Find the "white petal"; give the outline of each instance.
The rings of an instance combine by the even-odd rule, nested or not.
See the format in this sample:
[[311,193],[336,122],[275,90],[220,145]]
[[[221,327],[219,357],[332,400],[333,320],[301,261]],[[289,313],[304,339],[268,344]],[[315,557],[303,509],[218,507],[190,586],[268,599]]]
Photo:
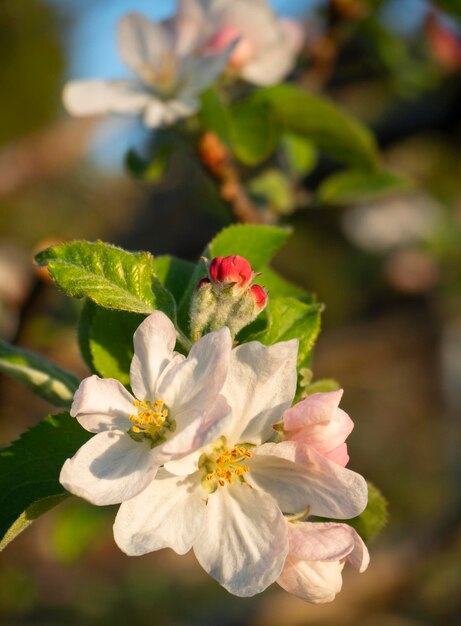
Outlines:
[[343,565],[339,562],[303,561],[289,556],[286,561],[284,569],[277,581],[280,586],[290,593],[308,602],[315,603],[322,603],[331,602],[342,588],[342,571]]
[[247,81],[257,85],[264,86],[276,84],[285,78],[292,70],[295,64],[295,58],[289,46],[284,42],[279,45],[267,50],[244,67],[241,72],[241,76]]
[[179,554],[184,554],[189,551],[201,530],[205,513],[205,494],[199,482],[195,476],[186,479],[168,474],[165,470],[159,470],[155,479],[138,495],[120,506],[114,525],[114,538],[120,549],[130,556],[136,556],[167,547],[172,549]]
[[184,97],[180,93],[176,99],[167,100],[163,100],[152,98],[145,110],[143,118],[144,124],[148,127],[153,128],[172,125],[179,119],[193,115],[199,109],[199,103],[198,99]]
[[117,113],[136,114],[141,113],[151,97],[138,84],[124,80],[105,81],[101,80],[83,80],[66,83],[63,93],[64,105],[70,114],[80,116],[108,113]]
[[59,480],[64,487],[72,493],[83,498],[96,505],[104,505],[115,504],[131,498],[139,493],[153,478],[157,469],[152,463],[151,451],[147,443],[133,441],[126,433],[112,431],[99,433],[82,446],[72,458],[67,460],[62,468]]
[[127,431],[132,425],[129,419],[130,415],[134,413],[134,398],[123,386],[119,381],[112,379],[102,379],[94,375],[83,380],[75,394],[70,413],[86,430],[96,433],[109,430]]
[[205,36],[210,26],[204,8],[199,0],[179,0],[177,13],[172,19],[168,21],[174,36],[175,51],[178,55],[185,56],[191,54],[201,42]]
[[176,430],[173,435],[169,437],[167,441],[153,451],[156,462],[160,465],[175,459],[180,459],[195,452],[218,438],[222,433],[229,422],[231,415],[230,407],[222,396],[218,398],[209,415],[202,411],[193,410],[184,412],[176,417]]
[[134,355],[130,370],[130,380],[133,391],[138,399],[143,400],[147,399],[152,400],[156,399],[155,393],[159,376],[169,364],[173,358],[173,351],[176,341],[176,332],[173,324],[165,314],[159,311],[155,311],[142,322],[135,332],[133,337],[134,347]]
[[155,65],[160,64],[164,61],[165,55],[172,52],[173,46],[173,41],[168,29],[157,23],[150,20],[141,14],[132,12],[126,15],[120,20],[118,30],[118,46],[121,57],[126,65],[127,65],[136,72],[145,65]]
[[184,83],[180,95],[183,97],[193,97],[198,95],[212,83],[223,71],[236,44],[232,43],[221,52],[200,57],[187,57],[182,61],[179,73],[183,78]]
[[228,376],[222,392],[233,409],[233,419],[227,435],[229,443],[244,442],[257,444],[266,441],[273,435],[272,424],[280,420],[283,412],[291,403],[295,394],[297,377],[296,364],[298,343],[296,339],[286,342],[281,342],[268,347],[256,342],[245,343],[232,351]]
[[202,532],[194,546],[194,551],[199,562],[206,571],[230,592],[236,595],[248,597],[262,591],[275,581],[281,572],[288,548],[286,523],[274,501],[266,495],[244,484],[239,484],[220,488],[209,496]]
[[[176,454],[171,454],[172,458],[176,457],[175,460],[165,461],[165,468],[171,473],[182,476],[190,474],[198,470],[198,461],[202,453],[202,448],[220,437],[228,425],[232,416],[230,407],[223,396],[218,396],[216,401],[211,410],[207,413],[203,415],[196,411],[182,413],[179,417],[179,429],[183,428],[185,433],[181,433],[179,442],[174,441],[168,442],[164,445],[163,453],[171,453],[174,449]],[[177,452],[182,447],[182,451],[186,449],[187,444],[192,451],[184,457]],[[200,418],[196,426],[192,420],[195,412]],[[187,438],[190,432],[190,442],[187,442]],[[191,430],[191,425],[197,430]],[[188,417],[190,421],[188,424]]]
[[227,326],[206,335],[194,344],[186,360],[175,367],[169,368],[160,379],[158,385],[158,394],[170,409],[172,419],[184,411],[197,410],[203,412],[211,410],[226,379],[231,349],[231,338]]
[[[309,506],[311,515],[341,519],[348,519],[358,515],[366,508],[368,493],[366,481],[361,475],[340,466],[328,460],[311,448],[295,442],[284,442],[276,444],[269,443],[254,449],[255,456],[249,460],[251,479],[273,496],[280,504],[283,510],[289,504],[288,497],[296,497],[292,482],[296,479],[300,498],[305,498],[303,506],[292,512],[299,512]],[[308,476],[304,484],[300,479],[301,475],[294,474],[290,488],[290,474],[282,460],[290,461],[298,466],[304,466]],[[270,461],[268,455],[280,458]],[[258,460],[259,455],[264,460]]]
[[356,540],[353,528],[345,524],[329,523],[321,523],[299,522],[299,523],[288,523],[289,551],[294,558],[312,561],[340,561],[344,559],[353,552]]

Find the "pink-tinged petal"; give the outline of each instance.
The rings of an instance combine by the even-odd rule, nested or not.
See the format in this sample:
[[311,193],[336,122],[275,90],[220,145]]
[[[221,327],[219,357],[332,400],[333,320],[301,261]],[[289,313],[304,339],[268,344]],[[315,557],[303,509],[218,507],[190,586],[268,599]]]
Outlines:
[[139,400],[154,400],[158,378],[174,357],[173,352],[176,341],[176,333],[173,323],[165,314],[159,311],[155,311],[141,323],[135,332],[133,337],[134,347],[134,356],[131,364],[130,375],[130,380],[133,391]]
[[223,328],[206,335],[194,344],[187,358],[176,366],[168,369],[158,382],[158,395],[169,407],[171,416],[174,420],[183,412],[196,410],[203,413],[211,410],[224,384],[227,374],[231,349],[231,337],[228,327]]
[[348,452],[348,448],[346,443],[344,443],[335,448],[328,452],[322,453],[327,459],[343,467],[346,467],[350,459]]
[[361,573],[365,571],[369,565],[370,559],[369,553],[367,547],[361,538],[356,531],[352,527],[347,527],[351,529],[349,531],[352,535],[354,539],[354,547],[352,551],[347,558],[347,562],[357,569]]
[[83,380],[75,394],[70,413],[74,417],[78,420],[82,427],[91,432],[97,433],[109,430],[127,431],[132,425],[129,418],[134,412],[134,398],[123,386],[120,382],[114,379],[102,379],[94,375]]
[[167,28],[160,24],[150,20],[143,15],[138,13],[133,12],[126,15],[119,21],[118,30],[118,46],[120,55],[125,64],[131,68],[135,73],[142,73],[142,68],[151,66],[154,68],[164,62],[167,55],[172,52],[173,46],[173,42],[172,37]]
[[256,490],[245,484],[237,484],[220,488],[209,496],[202,532],[194,545],[194,551],[199,562],[206,571],[231,593],[240,596],[249,597],[262,591],[277,579],[283,567],[288,548],[287,525],[275,502],[267,495]]
[[[306,443],[325,455],[331,452],[343,444],[355,425],[350,418],[338,405],[343,391],[339,391],[314,394],[284,412],[284,429],[286,439]],[[342,454],[338,450],[338,457],[344,460],[348,453],[343,449]]]
[[111,431],[97,434],[79,449],[75,455],[64,463],[59,479],[62,485],[73,494],[81,497],[96,505],[106,505],[119,503],[134,497],[152,480],[155,475],[157,468],[152,462],[151,450],[147,443],[135,442],[125,433]]
[[331,522],[323,523],[299,522],[299,523],[288,523],[289,551],[290,555],[297,559],[312,561],[339,561],[343,560],[353,552],[355,545],[356,539],[353,533],[355,533],[353,528],[345,524],[339,524]]
[[284,412],[284,426],[287,431],[294,431],[309,425],[311,426],[320,423],[330,421],[332,415],[339,406],[343,393],[342,389],[334,391],[314,393]]
[[104,81],[100,80],[83,80],[66,83],[63,93],[63,101],[66,108],[69,113],[76,116],[84,116],[108,113],[139,114],[147,104],[150,96],[139,84],[125,80]]
[[193,410],[184,412],[176,417],[176,431],[166,442],[153,451],[156,462],[160,465],[176,459],[180,459],[193,453],[217,439],[223,432],[231,417],[231,410],[224,397],[218,396],[217,400],[209,413]]
[[291,403],[295,394],[297,377],[296,364],[298,345],[297,340],[277,343],[271,346],[265,346],[257,342],[245,343],[232,351],[228,376],[222,392],[233,409],[233,419],[226,435],[229,443],[246,442],[257,445],[273,436],[272,424],[280,420],[282,413]]
[[206,508],[203,496],[205,495],[198,479],[194,476],[186,478],[174,476],[161,469],[154,480],[138,495],[120,506],[114,525],[114,538],[120,549],[130,556],[137,556],[168,547],[181,554],[188,552],[201,531]]
[[[284,442],[276,444],[269,443],[254,449],[254,458],[249,460],[251,479],[257,481],[258,485],[269,493],[284,506],[288,505],[287,498],[288,480],[289,472],[286,473],[286,480],[277,479],[277,472],[285,472],[283,459],[304,467],[308,474],[305,484],[298,478],[297,482],[305,503],[297,512],[309,507],[311,515],[341,519],[348,519],[359,515],[366,507],[368,496],[368,488],[365,480],[361,475],[333,463],[308,446],[294,442]],[[266,461],[255,461],[259,457],[271,457],[276,457],[272,462]],[[253,464],[257,465],[257,474],[253,469]]]
[[288,556],[282,573],[277,582],[280,586],[290,593],[308,602],[316,604],[331,602],[339,592],[342,586],[342,574],[343,565],[339,562],[304,561]]

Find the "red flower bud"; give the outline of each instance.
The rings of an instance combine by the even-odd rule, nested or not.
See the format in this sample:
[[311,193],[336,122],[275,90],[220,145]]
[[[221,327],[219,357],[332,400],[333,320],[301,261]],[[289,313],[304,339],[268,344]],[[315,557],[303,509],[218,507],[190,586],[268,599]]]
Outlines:
[[215,283],[235,283],[240,287],[244,287],[250,283],[253,277],[253,271],[250,264],[244,257],[236,255],[223,257],[216,257],[210,262],[209,273],[211,280]]
[[255,304],[257,308],[261,310],[264,309],[267,303],[268,295],[265,289],[258,285],[251,285],[250,292],[253,298]]
[[200,290],[203,286],[211,283],[212,282],[208,279],[210,278],[202,278],[197,284],[195,290],[196,288],[196,291]]

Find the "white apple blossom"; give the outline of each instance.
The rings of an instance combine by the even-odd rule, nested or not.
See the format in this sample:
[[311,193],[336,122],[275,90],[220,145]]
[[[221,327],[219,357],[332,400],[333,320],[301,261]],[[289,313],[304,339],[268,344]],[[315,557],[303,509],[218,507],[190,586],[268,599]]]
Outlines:
[[183,554],[193,547],[196,557],[203,568],[229,591],[240,596],[250,596],[262,591],[280,576],[288,551],[288,529],[283,513],[298,513],[307,509],[314,515],[344,519],[358,515],[366,506],[367,490],[365,479],[351,471],[333,463],[314,450],[296,442],[266,443],[274,434],[272,425],[292,403],[296,388],[297,340],[292,340],[267,347],[257,342],[246,343],[233,350],[226,382],[222,391],[232,409],[232,420],[216,440],[190,456],[167,463],[139,494],[121,505],[114,526],[115,539],[120,548],[129,555],[139,555],[166,547]]
[[172,18],[159,22],[155,22],[138,13],[130,13],[120,20],[118,34],[118,46],[120,55],[125,64],[134,72],[136,78],[115,80],[90,80],[72,81],[66,85],[63,96],[65,106],[71,114],[79,116],[105,113],[142,114],[144,123],[148,128],[172,124],[180,118],[194,114],[199,108],[199,94],[221,74],[232,50],[233,42],[217,51],[206,51],[203,46],[203,36],[204,14],[198,0],[180,0],[177,14]]
[[171,321],[162,312],[156,311],[144,320],[134,334],[134,356],[131,364],[130,379],[134,397],[116,380],[92,376],[83,380],[74,397],[71,413],[85,429],[96,434],[64,463],[59,480],[67,490],[98,505],[119,503],[138,494],[153,480],[159,467],[165,463],[188,455],[212,441],[221,434],[230,415],[230,408],[221,391],[227,375],[231,349],[230,333],[226,327],[207,335],[194,344],[187,358],[174,351],[176,331]]
[[229,68],[247,81],[259,85],[269,85],[278,83],[286,77],[293,69],[304,38],[302,27],[292,20],[278,18],[266,0],[199,0],[208,21],[206,28],[210,33],[206,49],[215,52],[226,49],[228,45],[237,39],[237,43],[229,59]]
[[342,572],[345,562],[349,563],[361,572],[365,571],[369,563],[369,554],[366,546],[355,530],[346,524],[298,522],[288,524],[289,551],[282,574],[277,581],[280,586],[290,593],[312,603],[325,603],[333,600],[342,587]]

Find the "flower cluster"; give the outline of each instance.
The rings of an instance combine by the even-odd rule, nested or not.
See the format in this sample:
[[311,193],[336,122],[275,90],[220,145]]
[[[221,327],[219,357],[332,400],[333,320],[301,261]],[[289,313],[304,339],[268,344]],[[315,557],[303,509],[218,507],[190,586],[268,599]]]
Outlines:
[[129,13],[119,22],[118,45],[121,58],[134,74],[134,79],[106,80],[85,80],[73,81],[66,85],[64,92],[64,103],[70,113],[77,116],[104,113],[141,114],[145,125],[152,128],[172,124],[181,118],[190,116],[199,110],[199,94],[215,81],[226,69],[254,84],[274,84],[288,74],[294,66],[296,55],[302,43],[302,33],[294,22],[277,19],[266,0],[180,0],[176,16],[157,23],[138,13]]
[[[357,533],[347,524],[315,521],[319,517],[340,520],[360,515],[367,503],[367,486],[363,477],[345,467],[348,461],[345,440],[353,426],[349,417],[338,406],[342,392],[317,393],[292,406],[297,386],[297,340],[284,341],[269,346],[253,341],[233,347],[228,326],[206,333],[194,343],[187,357],[175,351],[176,329],[167,316],[158,310],[144,320],[134,334],[134,356],[130,371],[131,393],[116,380],[92,376],[83,380],[75,396],[71,413],[85,429],[96,434],[62,468],[60,481],[69,491],[99,505],[120,503],[114,526],[115,543],[128,555],[140,555],[167,547],[182,555],[192,549],[202,567],[232,594],[250,597],[276,582],[288,591],[311,602],[330,602],[341,587],[341,572],[346,560],[363,572],[368,563],[368,551]],[[254,274],[240,257],[214,259],[209,267],[209,282],[224,288],[229,282],[233,288],[248,289]]]

